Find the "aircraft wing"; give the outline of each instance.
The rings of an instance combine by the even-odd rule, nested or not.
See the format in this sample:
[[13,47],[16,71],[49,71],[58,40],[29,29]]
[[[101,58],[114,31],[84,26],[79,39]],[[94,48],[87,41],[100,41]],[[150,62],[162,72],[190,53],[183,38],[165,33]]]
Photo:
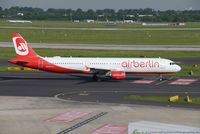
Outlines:
[[100,68],[90,68],[90,72],[92,72],[94,74],[98,73],[99,74],[105,74],[111,70]]
[[124,70],[120,68],[115,68],[117,69],[113,70],[113,68],[107,67],[109,68],[105,67],[102,67],[104,68],[98,67],[100,68],[90,68],[90,72],[91,72],[95,74],[96,73],[101,74],[105,74],[111,71],[120,71],[124,71]]

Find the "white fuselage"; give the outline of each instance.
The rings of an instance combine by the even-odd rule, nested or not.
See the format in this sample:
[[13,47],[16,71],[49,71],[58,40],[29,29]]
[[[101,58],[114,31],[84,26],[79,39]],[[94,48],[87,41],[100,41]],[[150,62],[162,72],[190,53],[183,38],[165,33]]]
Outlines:
[[54,65],[64,68],[76,70],[85,71],[85,72],[90,71],[91,68],[102,70],[115,71],[123,71],[127,73],[145,73],[143,74],[149,73],[156,74],[173,73],[178,72],[181,70],[180,66],[179,66],[172,61],[167,59],[157,58],[80,58],[68,57],[70,58],[56,57],[51,58],[49,57],[48,57],[43,58],[43,59]]

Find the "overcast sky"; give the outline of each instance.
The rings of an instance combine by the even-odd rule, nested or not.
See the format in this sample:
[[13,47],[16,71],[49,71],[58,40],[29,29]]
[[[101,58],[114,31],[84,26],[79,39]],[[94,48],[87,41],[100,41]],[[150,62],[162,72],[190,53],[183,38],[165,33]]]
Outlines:
[[200,0],[0,0],[0,6],[4,8],[8,8],[14,6],[18,6],[22,7],[26,6],[31,7],[39,7],[44,9],[51,8],[62,8],[67,9],[65,8],[70,8],[74,9],[81,8],[85,10],[90,9],[103,9],[107,8],[116,9],[129,9],[148,8],[152,8],[158,10],[166,10],[170,9],[181,10],[189,9],[200,10]]

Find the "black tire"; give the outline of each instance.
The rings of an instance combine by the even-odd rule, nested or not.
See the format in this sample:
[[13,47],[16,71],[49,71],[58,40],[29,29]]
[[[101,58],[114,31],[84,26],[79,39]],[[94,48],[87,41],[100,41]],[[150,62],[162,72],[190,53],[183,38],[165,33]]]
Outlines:
[[93,78],[91,78],[95,81],[100,82],[101,80],[97,75],[93,75]]

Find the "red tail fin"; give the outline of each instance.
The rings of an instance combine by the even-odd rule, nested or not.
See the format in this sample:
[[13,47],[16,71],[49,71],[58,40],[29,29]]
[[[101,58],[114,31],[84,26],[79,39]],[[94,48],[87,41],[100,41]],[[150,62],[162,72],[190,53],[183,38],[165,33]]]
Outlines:
[[27,43],[19,33],[15,33],[11,35],[13,40],[14,45],[17,57],[17,58],[24,57],[24,58],[27,57],[34,57],[38,55],[35,53],[35,52]]

